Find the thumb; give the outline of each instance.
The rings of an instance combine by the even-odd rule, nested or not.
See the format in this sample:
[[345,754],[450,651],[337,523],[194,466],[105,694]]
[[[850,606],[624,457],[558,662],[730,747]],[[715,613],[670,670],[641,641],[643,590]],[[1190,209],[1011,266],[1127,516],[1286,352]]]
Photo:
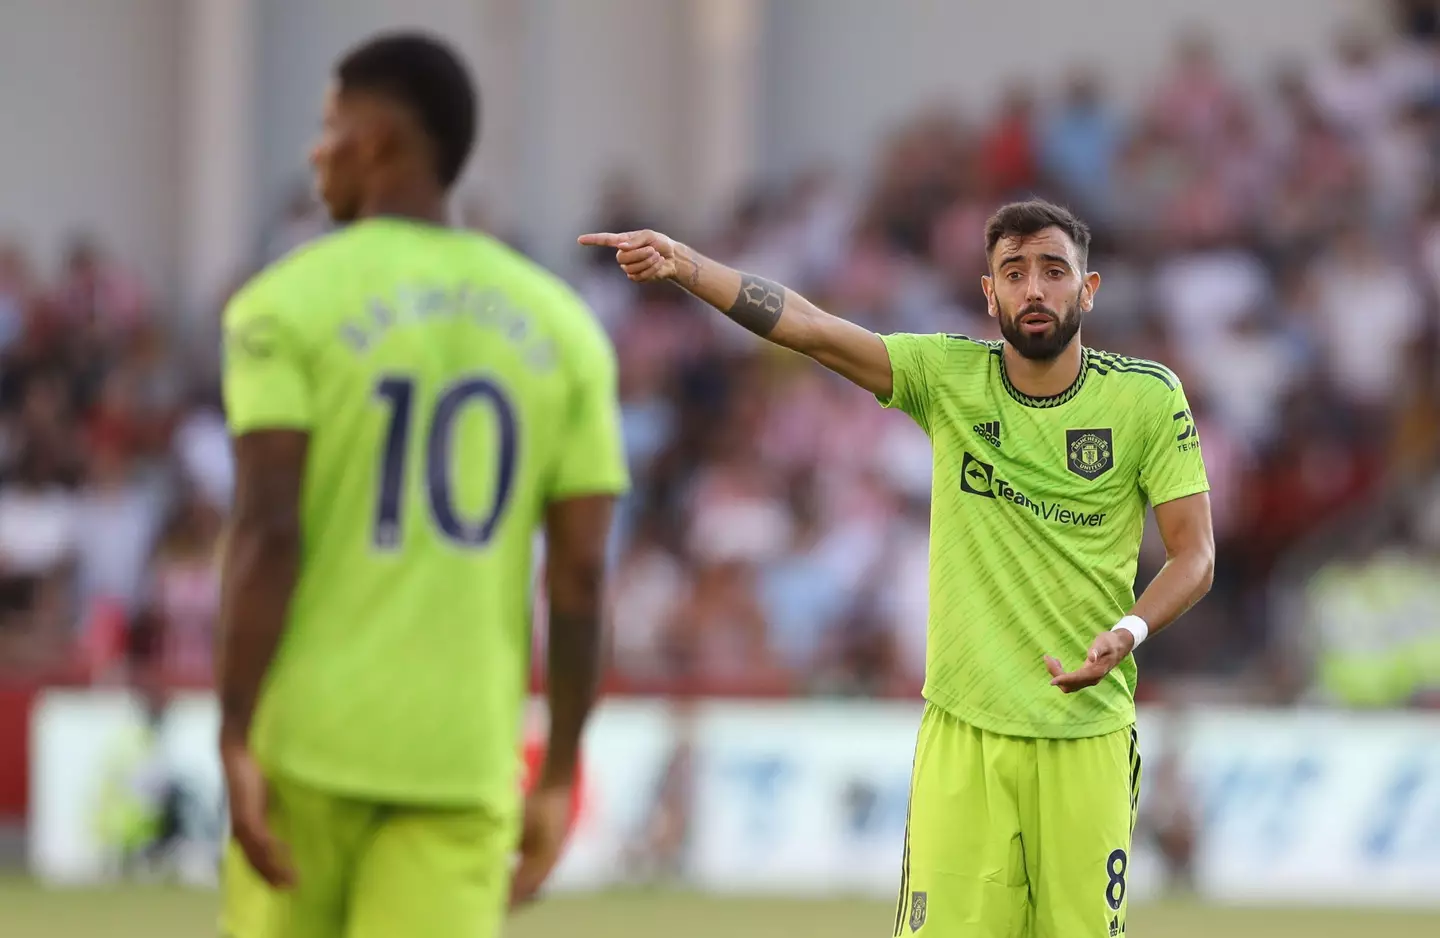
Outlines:
[[254,868],[273,888],[284,889],[294,886],[295,874],[286,844],[276,836],[269,823],[269,792],[264,780],[256,774],[243,780],[238,791],[232,794],[232,807],[237,838]]
[[274,836],[267,825],[262,827],[256,832],[257,838],[256,847],[262,859],[263,867],[261,871],[266,879],[274,888],[284,890],[292,888],[295,884],[296,877],[288,846]]
[[1044,658],[1047,668],[1052,677],[1058,677],[1064,674],[1064,669],[1060,661],[1056,658],[1047,654]]

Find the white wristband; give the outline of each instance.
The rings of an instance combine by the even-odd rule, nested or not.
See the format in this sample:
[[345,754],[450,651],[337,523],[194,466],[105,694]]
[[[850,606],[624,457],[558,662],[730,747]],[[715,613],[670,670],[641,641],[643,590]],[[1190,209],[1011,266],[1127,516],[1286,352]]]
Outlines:
[[1134,647],[1138,648],[1148,635],[1149,631],[1148,624],[1140,617],[1133,615],[1127,615],[1119,621],[1112,631],[1124,630],[1132,634],[1134,641]]

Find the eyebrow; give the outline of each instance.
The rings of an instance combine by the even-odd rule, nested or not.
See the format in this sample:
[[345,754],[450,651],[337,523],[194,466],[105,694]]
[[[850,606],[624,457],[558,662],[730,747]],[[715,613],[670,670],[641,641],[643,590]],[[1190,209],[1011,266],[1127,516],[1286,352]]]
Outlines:
[[[1068,259],[1063,256],[1052,254],[1042,254],[1038,257],[1043,261],[1061,264],[1068,269],[1073,267]],[[1003,268],[1013,263],[1026,261],[1025,255],[1016,254],[1003,258],[998,267]]]

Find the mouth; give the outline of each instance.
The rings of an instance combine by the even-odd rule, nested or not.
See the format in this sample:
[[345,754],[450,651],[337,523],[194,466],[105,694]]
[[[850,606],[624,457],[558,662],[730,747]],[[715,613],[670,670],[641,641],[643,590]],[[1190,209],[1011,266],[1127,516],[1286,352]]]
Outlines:
[[1037,334],[1047,331],[1056,322],[1055,317],[1047,313],[1039,312],[1030,312],[1021,316],[1018,321],[1020,327],[1026,334]]

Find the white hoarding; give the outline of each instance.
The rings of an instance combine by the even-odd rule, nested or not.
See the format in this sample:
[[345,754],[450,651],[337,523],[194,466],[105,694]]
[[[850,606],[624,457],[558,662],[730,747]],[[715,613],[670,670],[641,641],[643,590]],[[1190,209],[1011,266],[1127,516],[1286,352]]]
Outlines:
[[176,840],[186,856],[174,858],[192,879],[213,878],[213,845],[223,831],[221,774],[214,747],[218,726],[218,713],[211,695],[186,695],[175,699],[153,723],[135,697],[117,691],[84,693],[54,692],[43,695],[32,710],[30,811],[28,837],[32,869],[38,876],[59,883],[95,881],[147,863],[144,856],[167,812],[187,836]]
[[[665,875],[682,886],[725,892],[847,893],[889,898],[897,877],[919,705],[905,703],[698,703],[682,709],[649,701],[616,700],[603,705],[586,740],[583,810],[554,887],[590,890]],[[1142,711],[1141,740],[1147,763],[1142,809],[1178,798],[1198,826],[1194,869],[1197,889],[1212,902],[1440,904],[1440,715],[1234,710],[1175,716]],[[167,710],[149,743],[143,711],[126,695],[54,693],[43,697],[34,713],[31,854],[35,873],[57,883],[95,880],[151,860],[157,807],[168,806],[169,856],[189,879],[203,880],[221,832],[223,804],[213,750],[216,718],[211,698],[182,697]],[[1150,839],[1141,836],[1134,849],[1133,895],[1140,900],[1162,887],[1166,867]],[[1173,751],[1181,788],[1152,793],[1163,757]]]

